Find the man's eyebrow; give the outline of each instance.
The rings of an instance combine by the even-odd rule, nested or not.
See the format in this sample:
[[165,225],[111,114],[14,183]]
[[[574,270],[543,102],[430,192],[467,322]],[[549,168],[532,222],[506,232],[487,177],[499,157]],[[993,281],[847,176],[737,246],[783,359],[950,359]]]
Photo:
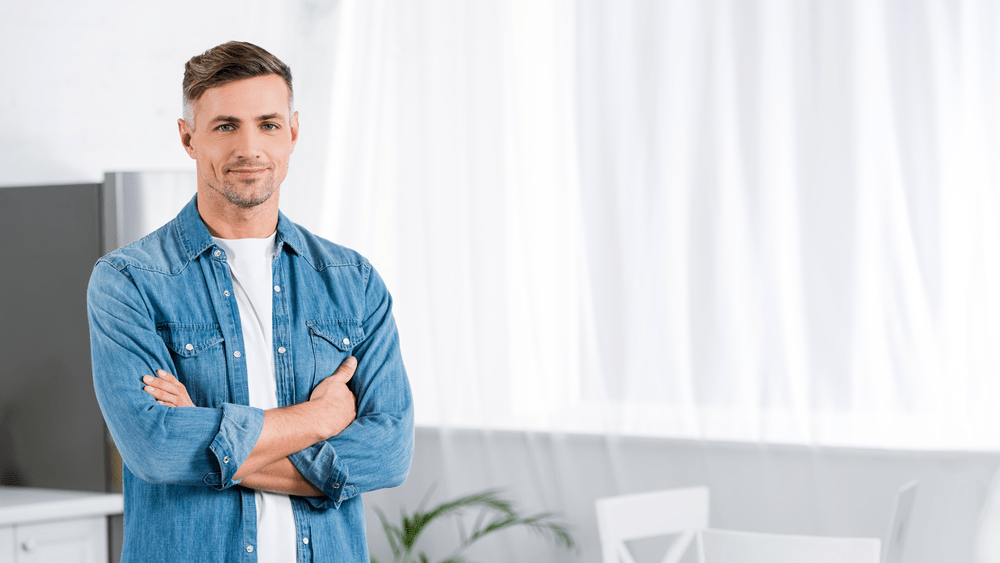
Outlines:
[[[230,123],[239,124],[243,122],[239,117],[220,115],[212,119],[210,123]],[[284,115],[280,113],[272,113],[257,117],[255,121],[265,121],[282,119]]]

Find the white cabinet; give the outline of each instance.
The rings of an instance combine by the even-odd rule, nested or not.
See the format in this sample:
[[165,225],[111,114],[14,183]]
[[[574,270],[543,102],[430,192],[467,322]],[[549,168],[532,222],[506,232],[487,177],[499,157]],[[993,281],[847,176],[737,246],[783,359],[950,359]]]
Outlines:
[[0,563],[13,563],[15,560],[15,554],[14,531],[12,526],[8,526],[4,527],[0,527]]
[[108,562],[107,537],[107,517],[94,517],[15,526],[15,549],[17,553],[15,563],[104,563]]
[[92,493],[21,488],[0,487],[0,563],[108,563],[107,528],[107,516],[122,513],[122,496]]

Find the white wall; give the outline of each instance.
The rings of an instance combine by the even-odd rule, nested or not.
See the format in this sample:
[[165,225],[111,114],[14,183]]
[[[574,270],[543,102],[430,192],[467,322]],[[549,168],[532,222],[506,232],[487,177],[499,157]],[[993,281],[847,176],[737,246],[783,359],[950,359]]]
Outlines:
[[[886,537],[896,489],[914,478],[919,482],[904,559],[904,563],[972,563],[975,535],[1000,454],[989,453],[869,450],[608,436],[417,428],[414,463],[408,481],[399,488],[365,494],[370,550],[381,561],[391,561],[389,548],[373,507],[378,507],[396,523],[401,505],[411,514],[431,487],[435,487],[428,506],[487,488],[498,487],[526,513],[557,510],[571,526],[582,551],[575,555],[556,549],[523,529],[501,533],[477,546],[467,555],[475,561],[534,563],[600,563],[600,555],[594,501],[602,497],[662,489],[705,485],[710,488],[710,527],[792,534]],[[455,521],[442,521],[430,527],[418,546],[435,560],[447,554],[458,542]],[[635,544],[637,561],[660,561],[666,548],[661,542]]]
[[332,73],[336,0],[249,1],[216,1],[178,0],[154,3],[101,0],[94,2],[72,2],[68,0],[39,0],[35,2],[10,2],[3,5],[4,33],[0,35],[3,71],[0,81],[0,119],[6,133],[0,137],[0,187],[62,183],[101,182],[106,171],[163,170],[194,170],[193,164],[180,145],[175,121],[181,114],[181,85],[184,63],[192,56],[230,39],[250,41],[266,48],[292,67],[302,133],[283,195],[284,208],[301,223],[310,223],[310,205],[296,198],[293,187],[321,173],[328,114],[324,109]]

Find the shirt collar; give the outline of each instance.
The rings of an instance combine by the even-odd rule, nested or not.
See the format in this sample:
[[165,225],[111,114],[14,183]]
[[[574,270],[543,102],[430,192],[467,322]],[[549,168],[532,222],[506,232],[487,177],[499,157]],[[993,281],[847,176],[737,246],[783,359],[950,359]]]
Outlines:
[[[178,215],[175,221],[188,260],[193,260],[216,244],[200,216],[197,207],[197,193],[185,206]],[[294,253],[300,254],[307,249],[297,225],[292,222],[279,210],[276,239],[276,243],[279,251],[286,243]]]

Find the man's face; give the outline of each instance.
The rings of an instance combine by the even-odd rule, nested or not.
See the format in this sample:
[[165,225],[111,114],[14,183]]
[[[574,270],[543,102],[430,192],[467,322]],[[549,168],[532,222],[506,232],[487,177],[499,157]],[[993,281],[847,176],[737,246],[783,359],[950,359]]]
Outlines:
[[233,82],[207,90],[193,103],[194,125],[178,120],[181,138],[187,152],[197,163],[199,194],[211,189],[234,205],[245,208],[252,208],[265,202],[274,194],[287,174],[289,158],[296,144],[298,132],[298,114],[289,116],[289,93],[284,80],[276,75],[268,75]]

